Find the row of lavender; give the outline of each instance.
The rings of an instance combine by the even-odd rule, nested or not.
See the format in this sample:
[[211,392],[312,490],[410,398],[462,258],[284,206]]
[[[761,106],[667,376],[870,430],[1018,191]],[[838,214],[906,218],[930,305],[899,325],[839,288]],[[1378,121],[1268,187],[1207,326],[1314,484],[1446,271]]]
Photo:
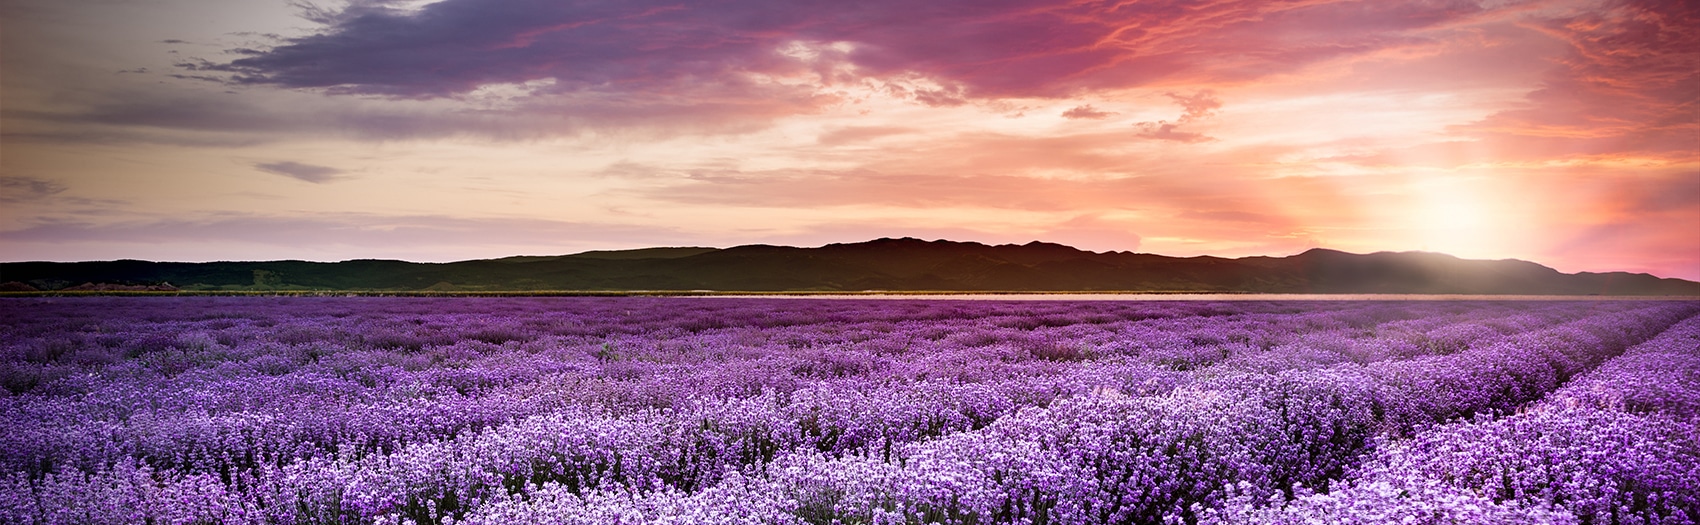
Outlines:
[[1264,372],[1224,371],[1158,395],[1130,396],[1116,394],[1072,397],[1046,407],[1021,410],[984,428],[905,445],[894,459],[871,453],[833,457],[803,452],[701,493],[609,491],[588,494],[559,485],[546,486],[521,498],[486,506],[471,523],[505,523],[529,519],[557,523],[658,522],[743,523],[757,515],[760,523],[1191,523],[1200,511],[1220,505],[1232,485],[1244,499],[1286,498],[1294,489],[1336,478],[1371,448],[1376,435],[1393,435],[1471,411],[1506,410],[1550,392],[1568,374],[1584,370],[1693,311],[1671,314],[1602,316],[1528,333],[1456,354],[1407,360]]
[[1210,524],[1280,525],[1421,522],[1469,523],[1688,524],[1700,522],[1700,316],[1683,322],[1514,415],[1443,425],[1382,449],[1353,476],[1325,494],[1305,493],[1293,501],[1258,502],[1247,494],[1211,514]]
[[1337,477],[1371,449],[1373,435],[1407,433],[1421,424],[1517,406],[1694,310],[1682,303],[946,303],[603,299],[597,300],[319,300],[144,304],[115,300],[17,304],[5,329],[6,377],[11,395],[0,399],[10,431],[0,441],[10,475],[0,493],[0,521],[30,523],[222,522],[329,523],[480,521],[700,520],[717,512],[731,522],[932,521],[1119,523],[1191,518],[1237,482],[1258,481],[1266,494]]
[[[980,303],[950,304],[713,303],[636,301],[490,302],[468,312],[431,313],[430,308],[467,308],[461,302],[364,303],[365,313],[333,301],[308,301],[277,313],[275,303],[177,304],[103,314],[81,303],[36,305],[9,339],[8,377],[59,376],[5,401],[21,423],[1,438],[10,468],[41,475],[64,463],[88,471],[136,456],[162,467],[225,471],[224,456],[240,456],[240,463],[281,463],[318,456],[364,454],[577,406],[623,414],[705,400],[786,397],[808,386],[839,407],[850,397],[890,403],[888,384],[911,386],[918,409],[951,408],[924,401],[942,390],[970,405],[940,418],[985,422],[1018,405],[1043,403],[1052,397],[1125,382],[1130,389],[1154,388],[1187,377],[1178,373],[1238,356],[1250,366],[1273,355],[1361,361],[1457,350],[1472,344],[1587,314],[1589,310],[1557,307],[1461,310],[1454,307],[1316,308],[1299,316],[1270,305],[1236,305],[1237,315],[1223,306],[1187,304],[1115,308],[1102,305],[1048,306],[1052,311]],[[997,399],[979,401],[984,386],[993,386]],[[435,340],[437,344],[395,344],[399,341]],[[135,308],[133,302],[97,305]],[[1261,352],[1274,346],[1297,351]]]

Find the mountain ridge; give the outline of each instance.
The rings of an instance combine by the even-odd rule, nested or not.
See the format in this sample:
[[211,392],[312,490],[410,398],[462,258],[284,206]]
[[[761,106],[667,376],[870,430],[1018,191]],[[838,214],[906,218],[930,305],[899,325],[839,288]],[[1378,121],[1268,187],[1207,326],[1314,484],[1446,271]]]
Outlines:
[[156,262],[127,259],[111,261],[0,263],[0,290],[31,291],[126,289],[113,287],[164,287],[192,291],[636,291],[857,292],[861,291],[1311,293],[1470,294],[1493,295],[1700,295],[1700,282],[1625,272],[1565,274],[1535,262],[1513,259],[1471,260],[1434,252],[1380,252],[1357,254],[1317,247],[1295,255],[1228,258],[1209,256],[1179,257],[1124,251],[1093,252],[1047,241],[1000,245],[904,237],[832,244],[811,248],[755,244],[727,248],[675,247],[591,251],[555,256],[523,256],[438,263],[361,259],[336,262],[283,261]]

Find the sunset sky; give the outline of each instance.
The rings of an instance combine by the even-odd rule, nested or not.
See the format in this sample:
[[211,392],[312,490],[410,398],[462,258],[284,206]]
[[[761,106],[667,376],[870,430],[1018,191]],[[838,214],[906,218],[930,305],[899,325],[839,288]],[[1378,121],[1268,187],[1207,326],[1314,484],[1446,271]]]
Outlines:
[[1096,251],[1121,250],[1184,256],[1290,255],[1317,246],[1356,252],[1428,250],[1469,258],[1533,260],[1566,272],[1623,270],[1700,280],[1700,4],[1693,1],[1210,0],[1106,1],[979,0],[829,1],[472,0],[315,2],[278,0],[0,0],[0,258],[10,261],[136,258],[173,261],[385,258],[436,261],[658,246],[728,246],[757,243],[805,246],[903,236],[997,243],[1045,240]]

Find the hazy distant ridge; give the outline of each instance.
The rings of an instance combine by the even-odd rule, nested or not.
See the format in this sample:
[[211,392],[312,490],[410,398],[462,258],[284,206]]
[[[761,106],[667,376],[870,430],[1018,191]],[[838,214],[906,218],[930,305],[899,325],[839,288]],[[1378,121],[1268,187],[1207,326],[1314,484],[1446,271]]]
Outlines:
[[358,260],[330,263],[295,261],[177,263],[128,260],[66,263],[44,262],[0,263],[0,279],[11,289],[61,290],[89,283],[108,287],[169,285],[186,290],[430,290],[453,291],[609,290],[830,291],[1116,291],[1310,293],[1402,293],[1560,295],[1700,295],[1700,283],[1624,272],[1564,274],[1539,264],[1516,260],[1466,260],[1443,254],[1418,252],[1355,254],[1317,248],[1291,257],[1182,258],[1124,252],[1093,253],[1050,242],[991,246],[973,242],[927,241],[905,238],[807,248],[759,245],[726,248],[660,248],[439,263],[416,263],[388,260]]

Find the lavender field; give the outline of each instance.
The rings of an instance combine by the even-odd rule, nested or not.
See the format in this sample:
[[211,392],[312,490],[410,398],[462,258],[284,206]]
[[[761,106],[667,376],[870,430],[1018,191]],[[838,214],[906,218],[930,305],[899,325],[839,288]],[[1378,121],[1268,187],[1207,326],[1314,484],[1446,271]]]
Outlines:
[[0,308],[0,524],[260,523],[271,524],[1176,524],[1522,523],[1671,525],[1700,523],[1700,303],[1677,301],[999,301],[676,298],[474,298],[6,298]]

